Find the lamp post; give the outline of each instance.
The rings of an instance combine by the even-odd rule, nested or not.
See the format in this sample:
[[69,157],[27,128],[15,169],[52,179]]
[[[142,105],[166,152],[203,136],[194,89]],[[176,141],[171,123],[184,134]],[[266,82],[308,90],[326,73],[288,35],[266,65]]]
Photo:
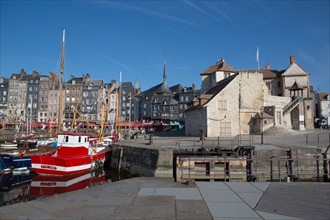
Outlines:
[[261,116],[260,121],[261,119],[261,144],[263,144],[264,143],[263,138],[264,133],[262,132],[264,132],[263,129],[263,122],[264,124],[263,117],[263,113],[264,111],[263,106],[260,110],[261,114],[260,118]]

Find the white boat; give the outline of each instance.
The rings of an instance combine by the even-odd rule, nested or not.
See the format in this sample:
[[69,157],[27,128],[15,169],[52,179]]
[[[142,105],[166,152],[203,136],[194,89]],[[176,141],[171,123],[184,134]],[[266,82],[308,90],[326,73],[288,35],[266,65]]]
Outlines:
[[13,175],[17,175],[28,174],[32,171],[27,167],[19,167],[21,168],[17,168],[13,169]]
[[0,149],[7,150],[13,150],[17,149],[17,144],[15,143],[3,143],[0,145]]
[[36,145],[37,147],[44,146],[52,146],[53,143],[57,142],[57,138],[47,138],[45,139],[41,139],[37,141],[37,145]]

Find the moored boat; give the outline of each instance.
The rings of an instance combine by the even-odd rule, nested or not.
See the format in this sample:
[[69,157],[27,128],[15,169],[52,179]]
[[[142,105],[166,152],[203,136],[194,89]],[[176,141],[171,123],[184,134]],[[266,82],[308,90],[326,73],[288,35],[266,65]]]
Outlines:
[[0,145],[0,149],[3,150],[10,150],[17,149],[17,145],[18,147],[17,143],[3,143]]
[[90,171],[97,168],[102,167],[110,148],[101,144],[95,143],[91,140],[89,134],[82,134],[71,133],[67,134],[58,134],[58,142],[57,149],[54,154],[42,155],[37,155],[31,156],[32,168],[35,173],[42,175],[70,175]]

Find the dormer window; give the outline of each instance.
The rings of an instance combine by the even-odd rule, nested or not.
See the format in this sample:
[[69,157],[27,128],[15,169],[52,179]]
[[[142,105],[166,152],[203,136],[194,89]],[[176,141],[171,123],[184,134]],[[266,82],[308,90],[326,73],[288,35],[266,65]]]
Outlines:
[[72,84],[76,84],[76,81],[74,80],[72,80]]

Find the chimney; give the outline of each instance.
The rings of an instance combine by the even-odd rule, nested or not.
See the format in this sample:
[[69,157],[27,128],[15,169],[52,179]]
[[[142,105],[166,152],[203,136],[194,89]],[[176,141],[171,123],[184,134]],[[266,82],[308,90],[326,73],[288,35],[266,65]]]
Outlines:
[[20,72],[20,78],[23,78],[26,74],[25,70],[22,68]]
[[296,55],[291,55],[290,58],[290,64],[294,63],[295,61],[296,63],[295,56]]
[[32,73],[32,77],[35,77],[39,75],[39,73],[38,72],[34,70]]
[[266,63],[266,69],[270,70],[270,64],[268,63]]

